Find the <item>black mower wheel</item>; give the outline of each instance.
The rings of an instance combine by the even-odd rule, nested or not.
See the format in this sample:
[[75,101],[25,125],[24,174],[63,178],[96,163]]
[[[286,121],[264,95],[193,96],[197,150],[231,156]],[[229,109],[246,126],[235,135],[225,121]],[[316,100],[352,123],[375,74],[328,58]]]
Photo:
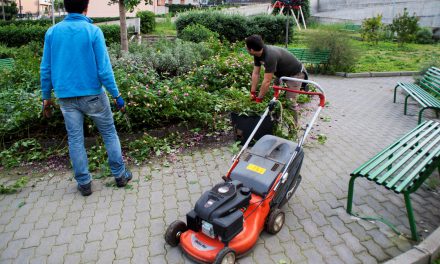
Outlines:
[[175,220],[177,221],[172,222],[167,229],[164,236],[165,240],[170,246],[174,247],[178,245],[180,241],[180,235],[184,232],[188,230],[187,225],[183,222],[179,220]]
[[284,212],[277,208],[270,212],[266,223],[265,230],[267,232],[271,234],[275,234],[279,232],[284,224],[285,220],[285,216]]
[[234,264],[236,259],[236,255],[234,251],[231,249],[227,247],[225,247],[218,253],[215,259],[214,264]]

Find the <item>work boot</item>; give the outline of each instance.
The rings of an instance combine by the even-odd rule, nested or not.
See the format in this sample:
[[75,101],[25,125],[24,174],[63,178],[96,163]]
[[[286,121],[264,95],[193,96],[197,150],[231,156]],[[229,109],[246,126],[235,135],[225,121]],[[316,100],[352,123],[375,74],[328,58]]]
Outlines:
[[91,183],[90,181],[88,184],[80,185],[79,183],[77,189],[79,190],[82,196],[88,196],[92,194]]
[[115,178],[116,183],[117,187],[122,187],[126,186],[126,185],[132,178],[132,173],[128,170],[126,169],[124,173],[121,177]]

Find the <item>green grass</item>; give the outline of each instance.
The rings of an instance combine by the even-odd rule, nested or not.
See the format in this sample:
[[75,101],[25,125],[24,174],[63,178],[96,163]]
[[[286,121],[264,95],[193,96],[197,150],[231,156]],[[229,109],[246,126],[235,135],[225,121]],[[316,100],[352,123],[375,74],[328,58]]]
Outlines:
[[[411,43],[407,44],[403,47],[399,47],[396,43],[384,41],[380,41],[377,45],[373,45],[367,42],[361,41],[359,33],[348,33],[350,40],[359,52],[359,60],[352,72],[376,72],[399,71],[417,71],[430,62],[440,60],[440,43],[434,44],[417,44]],[[334,25],[325,25],[315,26],[305,31],[295,31],[294,40],[290,47],[303,48],[307,48],[306,33],[318,30],[336,30],[344,26],[340,24],[336,24]]]
[[175,25],[168,16],[164,21],[156,22],[156,26],[155,29],[152,34],[159,35],[176,35],[177,33]]

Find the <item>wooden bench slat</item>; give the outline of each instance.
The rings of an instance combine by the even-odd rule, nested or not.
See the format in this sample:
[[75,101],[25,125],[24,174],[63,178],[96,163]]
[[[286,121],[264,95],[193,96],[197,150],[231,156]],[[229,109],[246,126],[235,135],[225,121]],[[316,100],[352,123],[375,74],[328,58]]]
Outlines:
[[[412,168],[424,159],[427,154],[429,154],[432,149],[440,142],[440,138],[437,133],[433,133],[427,138],[419,144],[410,152],[388,171],[380,178],[375,182],[382,184],[389,179],[389,180],[386,184],[386,188],[391,188],[398,182],[404,178],[405,174]],[[402,167],[404,165],[404,169],[397,174],[393,176],[396,171]],[[412,160],[409,164],[405,164],[405,163],[412,158]],[[434,141],[430,141],[435,137],[438,137]],[[389,177],[393,177],[390,180]],[[423,148],[426,144],[427,146]]]
[[[438,133],[434,133],[425,138],[425,137],[434,130],[438,129],[438,126],[434,125],[425,130],[421,131],[422,133],[419,134],[407,141],[408,144],[402,148],[396,148],[395,151],[386,156],[381,160],[389,159],[372,173],[368,175],[368,180],[374,180],[380,184],[384,182],[391,174],[402,166],[404,162],[400,162],[396,165],[384,175],[378,179],[376,179],[380,174],[390,166],[397,160],[401,158],[408,150],[414,147],[416,144],[420,145],[408,155],[404,159],[405,161],[412,157],[420,148],[429,142],[432,137]],[[387,158],[392,154],[393,158]],[[424,140],[421,142],[419,141]]]
[[[352,174],[352,176],[355,175],[359,175],[363,176],[371,170],[370,165],[377,166],[377,164],[381,163],[385,159],[378,159],[384,156],[384,153],[390,151],[390,150],[395,148],[399,148],[405,144],[410,140],[422,130],[433,125],[434,121],[425,121],[425,122],[421,124],[403,136],[401,138],[399,141],[395,142],[379,153],[367,162],[355,170]],[[363,172],[365,168],[368,172],[364,173]],[[390,154],[385,155],[389,157]]]

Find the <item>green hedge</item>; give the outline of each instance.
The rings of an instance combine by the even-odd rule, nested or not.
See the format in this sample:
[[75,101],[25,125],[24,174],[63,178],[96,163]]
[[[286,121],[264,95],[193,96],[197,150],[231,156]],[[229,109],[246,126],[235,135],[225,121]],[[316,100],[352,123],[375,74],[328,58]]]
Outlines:
[[[238,15],[231,15],[213,11],[190,11],[179,16],[176,21],[176,27],[178,34],[188,25],[200,24],[212,31],[218,33],[222,37],[232,42],[241,41],[246,37],[253,34],[260,34],[267,43],[281,43],[285,41],[285,29],[286,17],[282,16],[261,15],[252,17],[246,17]],[[289,39],[292,40],[293,30],[293,21],[290,19],[289,35]]]
[[136,13],[136,17],[140,18],[141,22],[140,23],[141,29],[141,33],[145,34],[153,32],[155,28],[156,24],[155,19],[155,15],[153,12],[147,11],[141,11]]
[[169,7],[168,8],[169,13],[173,13],[173,14],[178,12],[182,12],[197,8],[197,6],[189,4],[188,5],[182,4],[166,4],[165,6]]
[[[0,27],[13,25],[20,26],[29,25],[50,26],[52,25],[52,20],[50,19],[41,19],[35,20],[26,19],[22,20],[14,20],[6,21],[0,20]],[[115,21],[119,20],[119,17],[101,17],[93,18],[92,16],[93,23],[98,23],[111,21]],[[55,22],[57,23],[63,20],[65,18],[63,17],[56,17]]]
[[[46,32],[49,27],[48,26],[32,25],[24,25],[22,26],[10,25],[6,26],[0,27],[0,42],[10,47],[17,47],[25,45],[33,41],[44,42],[44,37]],[[102,29],[108,46],[112,43],[120,43],[120,31],[119,26],[115,25],[103,25],[99,27]]]

